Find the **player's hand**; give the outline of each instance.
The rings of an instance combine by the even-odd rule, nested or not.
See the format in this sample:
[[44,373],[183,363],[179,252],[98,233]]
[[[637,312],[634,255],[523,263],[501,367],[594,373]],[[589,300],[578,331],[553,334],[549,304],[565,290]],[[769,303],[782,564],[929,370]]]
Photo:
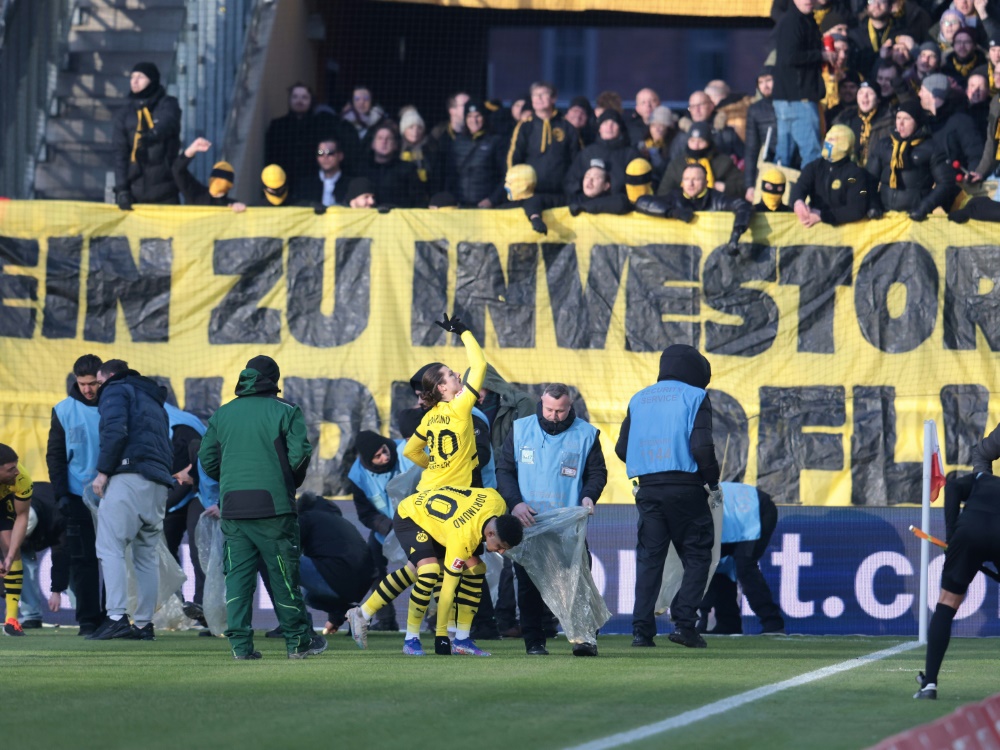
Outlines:
[[52,592],[49,597],[48,602],[48,607],[51,612],[59,612],[61,605],[61,596],[62,596],[60,592]]
[[103,473],[98,473],[92,484],[92,488],[96,496],[103,499],[109,480],[107,475]]
[[469,330],[467,326],[456,316],[450,317],[445,313],[442,321],[435,321],[435,324],[444,329],[445,331],[459,335]]
[[528,504],[522,501],[513,508],[511,512],[521,523],[523,527],[531,527],[534,523],[534,516],[538,514]]
[[220,509],[218,504],[210,506],[206,508],[202,515],[211,518],[220,519],[221,517]]
[[435,636],[435,655],[452,655],[451,641],[447,636]]
[[595,509],[595,505],[593,500],[589,497],[585,497],[580,500],[581,507],[588,508],[590,515],[594,515]]

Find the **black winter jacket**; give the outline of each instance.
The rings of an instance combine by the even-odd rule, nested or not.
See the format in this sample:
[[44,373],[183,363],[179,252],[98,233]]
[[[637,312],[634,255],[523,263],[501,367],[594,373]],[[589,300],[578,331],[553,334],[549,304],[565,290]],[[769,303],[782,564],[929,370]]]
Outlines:
[[622,134],[611,140],[597,139],[594,143],[583,149],[576,157],[566,175],[563,188],[568,197],[582,197],[582,180],[591,164],[591,160],[598,159],[604,162],[610,180],[612,193],[625,193],[625,181],[627,164],[632,160],[641,157],[639,150],[629,144],[628,137]]
[[303,493],[299,500],[299,523],[302,554],[310,558],[323,579],[339,596],[344,605],[342,612],[328,613],[341,619],[351,602],[361,601],[376,577],[376,570],[369,545],[351,522],[344,518],[337,505],[322,498]]
[[379,163],[374,160],[374,156],[370,157],[361,171],[361,175],[371,180],[374,186],[374,193],[378,205],[405,208],[426,207],[427,197],[423,186],[419,179],[416,167],[411,163],[402,161],[396,154],[388,163]]
[[967,103],[950,94],[948,99],[936,114],[926,116],[925,125],[929,129],[936,148],[942,153],[949,164],[955,160],[959,160],[964,168],[973,169],[978,163],[983,153],[983,140],[979,135],[974,121],[967,111]]
[[945,162],[945,156],[927,134],[926,130],[919,130],[916,135],[923,140],[915,146],[909,145],[903,154],[903,166],[897,178],[897,187],[891,187],[891,166],[894,138],[899,139],[894,129],[890,136],[879,141],[870,152],[866,169],[879,184],[878,198],[883,209],[889,211],[918,212],[927,215],[937,206],[945,207],[954,197],[955,181],[953,168]]
[[745,188],[755,187],[758,169],[757,164],[760,152],[765,143],[769,144],[763,160],[773,163],[775,159],[777,135],[777,123],[772,100],[769,96],[751,104],[747,111],[744,174],[744,184]]
[[[730,157],[720,153],[713,148],[707,156],[712,170],[714,182],[725,184],[725,195],[732,197],[740,197],[745,193],[744,180]],[[680,155],[674,157],[668,165],[657,190],[657,195],[667,195],[680,187],[683,173],[689,163],[688,158],[694,158],[686,148]]]
[[101,387],[99,393],[100,431],[100,449],[97,465],[98,471],[109,476],[127,473],[138,473],[150,481],[170,487],[173,481],[170,471],[173,459],[168,417],[163,407],[165,393],[159,384],[133,370],[127,370],[108,379]]
[[507,169],[515,165],[525,163],[533,167],[537,176],[536,193],[555,194],[564,194],[564,178],[580,150],[580,140],[576,129],[556,112],[550,120],[545,121],[532,114],[528,119],[518,122],[513,132],[507,158]]
[[474,136],[462,133],[453,138],[442,139],[444,183],[444,189],[455,197],[460,207],[476,207],[483,199],[489,199],[494,207],[500,204],[504,197],[504,182],[506,167],[506,144],[500,136],[481,131]]
[[196,179],[187,168],[193,159],[181,152],[173,162],[172,171],[175,182],[183,197],[186,205],[211,206],[228,206],[237,201],[225,196],[218,198],[211,196],[208,187]]
[[862,143],[862,134],[865,124],[856,105],[846,108],[834,120],[834,124],[844,124],[851,128],[855,136],[855,146],[854,151],[856,162],[863,167],[867,162],[868,156],[874,143],[883,138],[887,138],[894,126],[894,120],[891,114],[889,106],[880,103],[872,112],[867,140]]
[[987,179],[997,168],[999,162],[997,155],[1000,144],[996,136],[1000,119],[1000,97],[994,96],[990,104],[986,130],[986,137],[984,147],[977,167],[975,171]]
[[[181,111],[177,99],[167,95],[163,87],[159,86],[140,97],[131,94],[126,105],[116,113],[112,126],[112,146],[114,154],[115,193],[130,192],[135,203],[178,204],[178,191],[171,169],[172,164],[180,148]],[[141,113],[144,108],[149,111],[153,126],[151,130],[143,117],[141,136],[136,147],[135,137]],[[134,148],[135,160],[131,160]]]
[[857,221],[866,217],[874,191],[869,189],[870,175],[847,156],[833,163],[821,158],[806,165],[793,187],[790,201],[793,207],[798,200],[806,201],[810,208],[819,211],[822,222],[835,226]]
[[825,86],[822,79],[823,45],[819,29],[812,15],[801,13],[793,3],[778,23],[775,32],[777,57],[775,62],[773,96],[774,101],[789,101],[793,102],[805,100],[817,102],[825,96]]

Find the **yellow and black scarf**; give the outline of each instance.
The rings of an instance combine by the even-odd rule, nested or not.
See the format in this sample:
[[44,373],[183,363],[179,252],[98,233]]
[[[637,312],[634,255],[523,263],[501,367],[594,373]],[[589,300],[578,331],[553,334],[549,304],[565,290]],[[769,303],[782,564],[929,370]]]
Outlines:
[[899,173],[903,170],[905,157],[908,147],[915,147],[921,143],[923,139],[914,138],[908,139],[903,139],[894,133],[890,136],[893,144],[893,149],[890,164],[890,177],[889,186],[894,189],[899,188]]
[[891,38],[893,24],[891,19],[880,34],[872,24],[871,18],[868,21],[868,33],[870,42],[872,46],[872,51],[879,52],[886,40]]
[[142,136],[144,122],[147,130],[151,130],[155,127],[149,111],[148,107],[142,107],[137,113],[137,125],[133,141],[133,146],[130,158],[131,162],[135,162],[137,150]]

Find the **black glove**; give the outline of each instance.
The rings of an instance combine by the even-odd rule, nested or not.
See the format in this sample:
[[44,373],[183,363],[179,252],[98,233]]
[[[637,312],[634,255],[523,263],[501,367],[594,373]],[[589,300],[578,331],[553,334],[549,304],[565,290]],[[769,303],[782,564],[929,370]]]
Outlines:
[[381,214],[385,214],[389,213],[392,209],[392,207],[387,205],[377,205],[376,208],[377,212]]
[[117,193],[116,198],[116,202],[119,209],[126,211],[132,210],[133,206],[133,197],[128,190],[122,190]]
[[675,205],[670,211],[669,218],[677,219],[687,223],[693,221],[695,213],[691,207],[684,205]]
[[435,636],[435,655],[452,655],[451,643],[450,639],[446,636]]
[[314,213],[317,215],[323,215],[327,212],[327,207],[320,203],[314,206]]
[[961,224],[968,222],[971,217],[967,208],[952,210],[948,215],[949,221]]
[[734,227],[730,236],[729,241],[729,245],[735,245],[739,243],[740,238],[743,234],[746,231],[747,227]]
[[568,206],[570,214],[575,217],[579,215],[583,210],[582,204],[577,200],[575,199],[570,202]]
[[543,235],[547,235],[548,230],[547,226],[540,216],[535,216],[530,218],[529,220],[534,231]]
[[448,315],[446,313],[442,321],[435,321],[435,324],[442,328],[446,331],[460,336],[469,329],[465,324],[461,322],[459,318],[454,316],[449,319]]
[[909,213],[909,217],[912,221],[919,222],[924,221],[927,217],[927,212],[919,208],[910,212]]
[[881,208],[876,207],[868,208],[867,215],[868,219],[875,220],[879,220],[883,218],[884,212]]
[[725,251],[729,256],[736,257],[739,253],[739,243],[732,240],[724,246]]

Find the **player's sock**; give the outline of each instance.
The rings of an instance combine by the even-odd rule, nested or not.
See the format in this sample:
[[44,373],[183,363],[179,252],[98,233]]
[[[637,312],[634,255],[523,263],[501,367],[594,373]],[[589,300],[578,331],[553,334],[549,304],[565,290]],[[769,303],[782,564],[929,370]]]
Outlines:
[[6,602],[6,619],[17,619],[23,581],[23,562],[19,559],[13,561],[9,570],[3,579],[6,594],[5,598]]
[[408,564],[401,568],[388,574],[384,579],[377,584],[372,594],[361,606],[361,610],[367,620],[371,620],[375,613],[401,595],[416,579],[416,574],[410,568]]
[[939,602],[929,624],[928,633],[928,642],[926,655],[925,674],[926,682],[937,684],[939,670],[950,641],[952,622],[957,613],[956,609]]
[[458,586],[455,599],[457,608],[456,633],[456,639],[464,640],[469,638],[473,620],[478,609],[481,600],[486,570],[486,564],[482,562],[464,572]]
[[408,606],[407,625],[407,638],[418,637],[421,624],[434,592],[436,582],[441,571],[440,565],[435,562],[421,566],[417,569],[416,581],[413,585]]

